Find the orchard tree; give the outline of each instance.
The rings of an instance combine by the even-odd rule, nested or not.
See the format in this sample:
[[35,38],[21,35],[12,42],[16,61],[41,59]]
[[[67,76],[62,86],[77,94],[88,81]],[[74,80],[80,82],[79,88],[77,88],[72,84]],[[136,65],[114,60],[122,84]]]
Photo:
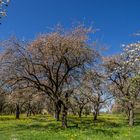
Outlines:
[[[95,70],[91,70],[89,71],[88,71],[85,77],[84,81],[85,87],[87,90],[88,94],[86,94],[86,96],[90,102],[92,107],[94,117],[94,121],[97,120],[97,116],[99,115],[99,112],[112,97],[107,91],[105,81],[105,77],[103,73],[98,70],[99,71]],[[100,67],[99,65],[98,68]]]
[[[106,74],[108,75],[108,78],[110,86],[110,90],[112,93],[122,105],[124,107],[128,117],[130,127],[131,126],[133,126],[134,122],[134,112],[136,101],[137,101],[139,96],[139,92],[135,86],[134,87],[134,83],[132,79],[136,77],[138,75],[140,68],[140,44],[138,43],[133,43],[135,44],[130,44],[124,47],[123,53],[120,55],[112,57],[107,58],[104,65],[106,70]],[[137,82],[135,82],[135,84],[140,84]]]
[[83,88],[81,84],[79,87],[78,85],[78,88],[74,90],[74,93],[71,100],[72,103],[71,104],[72,108],[77,112],[78,112],[79,118],[83,117],[82,116],[82,113],[85,106],[89,103],[89,98],[88,100],[86,93],[87,95],[86,89],[85,91],[84,86]]
[[15,90],[10,94],[9,95],[9,101],[8,99],[9,104],[11,104],[15,110],[15,114],[17,120],[18,118],[19,120],[21,112],[24,104],[25,104],[24,95],[24,93],[20,90]]
[[7,97],[4,90],[2,89],[0,89],[0,114],[4,113],[4,109],[6,108],[7,104]]
[[67,109],[68,109],[67,105],[68,99],[72,93],[71,91],[72,87],[77,86],[74,80],[80,78],[84,71],[92,64],[97,60],[98,54],[96,50],[92,49],[88,41],[88,36],[91,31],[91,28],[85,28],[84,26],[80,25],[68,31],[64,31],[64,30],[60,28],[56,28],[53,32],[48,33],[39,37],[34,41],[28,44],[24,44],[24,43],[17,40],[11,40],[4,44],[9,47],[8,48],[3,58],[3,62],[4,64],[7,77],[9,77],[6,81],[10,81],[13,85],[22,81],[22,82],[26,83],[26,86],[33,87],[43,92],[48,95],[53,102],[55,107],[55,114],[57,120],[59,120],[59,115],[62,108],[62,126],[67,128]]
[[36,89],[32,88],[27,88],[23,90],[24,94],[23,98],[25,102],[23,107],[24,111],[25,112],[26,112],[28,118],[29,115],[30,117],[32,113],[34,115],[37,114],[41,114],[41,111],[45,108],[45,104],[46,96],[40,92],[39,93]]

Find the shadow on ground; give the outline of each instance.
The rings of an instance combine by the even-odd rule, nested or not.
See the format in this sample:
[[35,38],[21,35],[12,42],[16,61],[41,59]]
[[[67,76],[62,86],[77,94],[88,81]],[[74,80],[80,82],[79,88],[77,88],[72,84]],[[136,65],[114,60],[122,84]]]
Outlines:
[[[2,129],[0,129],[0,131],[4,133],[9,130],[13,130],[16,132],[20,131],[24,131],[28,130],[30,131],[34,130],[39,131],[51,131],[49,132],[71,131],[75,132],[80,130],[80,133],[84,133],[86,135],[97,134],[101,134],[112,137],[114,135],[119,135],[119,133],[118,129],[111,129],[114,128],[121,128],[124,124],[119,123],[112,120],[104,119],[99,118],[97,121],[93,122],[93,119],[89,117],[82,117],[81,119],[72,117],[71,116],[68,120],[68,125],[69,125],[67,129],[63,129],[61,126],[61,121],[59,122],[57,122],[51,118],[44,116],[39,116],[37,117],[32,117],[28,119],[32,120],[29,122],[24,119],[23,118],[23,122],[19,120],[20,121],[13,121],[14,125],[9,125],[6,127]],[[4,122],[3,123],[4,125]]]

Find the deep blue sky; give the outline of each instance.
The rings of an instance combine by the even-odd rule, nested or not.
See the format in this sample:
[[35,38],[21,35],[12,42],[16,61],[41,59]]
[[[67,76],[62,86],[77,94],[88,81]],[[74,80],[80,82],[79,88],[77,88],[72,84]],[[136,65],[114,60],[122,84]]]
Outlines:
[[93,38],[98,40],[110,48],[105,54],[114,54],[120,52],[120,46],[122,43],[126,43],[138,40],[140,37],[131,36],[131,34],[140,30],[140,0],[11,0],[11,4],[8,8],[8,17],[4,18],[0,27],[0,38],[3,39],[7,38],[12,35],[16,35],[20,38],[24,38],[29,40],[35,38],[39,33],[46,32],[48,28],[60,23],[66,27],[70,26],[72,22],[79,21],[84,22],[88,25],[93,22],[94,27],[100,29]]

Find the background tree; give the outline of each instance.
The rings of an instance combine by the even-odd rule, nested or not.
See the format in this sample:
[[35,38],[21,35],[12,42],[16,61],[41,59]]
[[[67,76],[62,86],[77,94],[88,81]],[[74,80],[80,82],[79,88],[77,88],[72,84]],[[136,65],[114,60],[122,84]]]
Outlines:
[[131,126],[133,126],[134,122],[134,112],[135,104],[139,96],[139,91],[138,93],[135,87],[135,90],[134,90],[134,86],[132,80],[139,72],[140,66],[139,64],[140,60],[140,47],[139,43],[134,43],[136,44],[131,44],[126,46],[124,49],[123,53],[120,55],[115,57],[111,57],[105,61],[105,66],[109,81],[110,81],[110,90],[111,90],[113,95],[117,98],[125,109],[126,112],[128,117],[130,127]]
[[7,105],[7,97],[5,93],[5,90],[4,92],[2,88],[0,91],[0,114],[3,114],[5,109]]
[[79,118],[81,118],[84,107],[89,103],[89,100],[86,95],[87,94],[86,90],[82,87],[82,84],[81,86],[74,90],[74,93],[72,97],[73,99],[72,105],[74,110],[77,112],[78,112]]
[[94,120],[97,120],[97,116],[99,115],[99,111],[104,107],[108,100],[112,98],[112,96],[110,96],[110,95],[107,91],[105,81],[105,75],[104,77],[103,73],[99,72],[99,69],[97,73],[97,70],[91,70],[89,71],[88,71],[86,75],[84,80],[85,82],[84,81],[85,87],[85,89],[87,89],[88,94],[86,94],[86,95],[88,99],[91,103],[91,105],[93,109]]

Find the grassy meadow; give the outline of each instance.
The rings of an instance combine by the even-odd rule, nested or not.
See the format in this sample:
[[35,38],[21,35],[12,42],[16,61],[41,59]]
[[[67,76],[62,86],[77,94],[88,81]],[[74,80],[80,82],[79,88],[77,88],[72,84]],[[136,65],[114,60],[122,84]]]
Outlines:
[[0,116],[0,140],[140,140],[140,127],[137,122],[133,128],[131,128],[127,126],[127,122],[123,116],[117,115],[100,115],[98,120],[97,122],[93,122],[92,120],[92,116],[84,117],[83,116],[80,120],[78,117],[70,116],[68,120],[69,127],[66,129],[61,128],[61,122],[57,122],[52,118],[49,116],[44,115],[32,116],[26,119],[25,115],[21,116],[20,120],[15,120],[15,116]]

